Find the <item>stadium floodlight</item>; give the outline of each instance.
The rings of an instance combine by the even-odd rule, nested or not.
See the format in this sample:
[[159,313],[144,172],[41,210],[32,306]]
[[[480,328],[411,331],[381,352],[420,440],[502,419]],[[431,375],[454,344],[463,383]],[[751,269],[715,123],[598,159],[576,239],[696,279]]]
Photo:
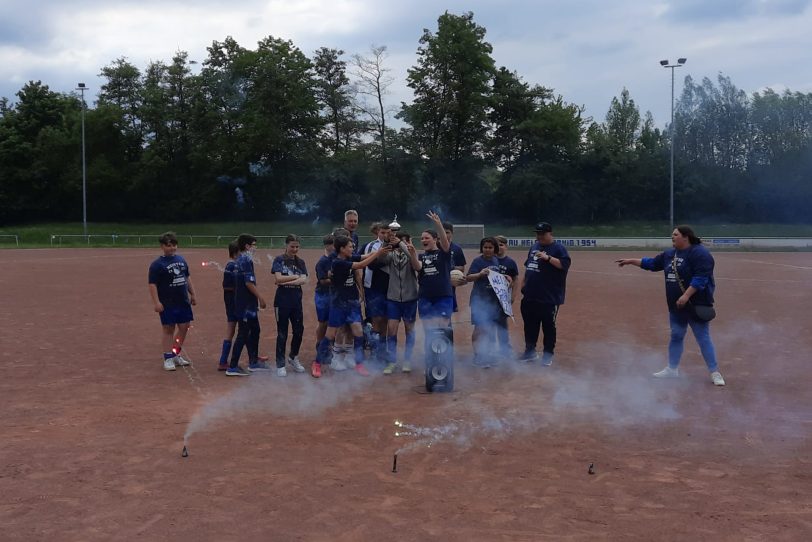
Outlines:
[[81,136],[82,142],[82,195],[83,217],[83,232],[86,237],[88,233],[87,224],[86,172],[85,132],[85,112],[86,106],[85,104],[84,93],[87,89],[85,83],[79,82],[75,90],[80,91],[82,103],[81,122],[82,132]]
[[671,122],[669,127],[669,131],[671,136],[670,169],[670,227],[673,232],[674,226],[674,158],[675,142],[674,119],[674,69],[680,67],[686,63],[687,58],[682,57],[677,59],[677,64],[670,64],[669,60],[665,59],[660,61],[660,65],[671,70]]

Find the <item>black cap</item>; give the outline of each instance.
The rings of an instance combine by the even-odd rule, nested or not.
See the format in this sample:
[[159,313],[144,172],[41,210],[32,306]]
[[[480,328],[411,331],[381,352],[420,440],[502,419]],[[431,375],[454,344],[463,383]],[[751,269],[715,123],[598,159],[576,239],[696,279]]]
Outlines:
[[534,230],[537,233],[541,233],[552,232],[552,226],[548,223],[544,222],[540,222],[535,225]]

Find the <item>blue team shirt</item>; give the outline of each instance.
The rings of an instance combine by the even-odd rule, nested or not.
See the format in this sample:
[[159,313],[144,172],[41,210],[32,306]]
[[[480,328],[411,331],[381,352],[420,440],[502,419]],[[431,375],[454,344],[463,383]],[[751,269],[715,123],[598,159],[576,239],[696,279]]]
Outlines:
[[148,282],[156,286],[159,300],[165,307],[190,306],[188,291],[189,266],[182,256],[176,254],[172,256],[162,256],[153,261],[149,268],[148,275]]
[[322,255],[315,266],[315,273],[317,281],[315,288],[315,294],[330,294],[331,290],[331,286],[327,285],[322,285],[319,281],[330,278],[329,275],[331,268],[333,259],[335,259],[335,251],[329,255],[331,256]]
[[458,245],[456,243],[450,242],[450,251],[453,264],[454,267],[464,267],[467,263],[466,259],[463,252],[463,249]]
[[430,251],[426,251],[418,256],[422,266],[418,276],[419,290],[419,298],[432,298],[437,297],[452,296],[452,289],[450,279],[450,273],[452,269],[451,251],[446,252],[441,249]]
[[[274,307],[293,308],[301,307],[302,301],[302,290],[300,285],[292,285],[282,284],[277,287],[275,295],[274,303]],[[289,258],[284,255],[275,257],[272,263],[272,273],[280,273],[284,276],[303,276],[308,274],[304,260],[297,257],[293,258]]]
[[360,254],[361,252],[362,247],[359,246],[359,237],[357,233],[355,232],[351,232],[350,237],[353,243],[353,255]]
[[[549,245],[542,246],[538,241],[529,249],[525,265],[525,284],[521,292],[525,298],[542,303],[557,305],[565,304],[566,278],[571,264],[571,260],[566,249],[562,244],[555,242]],[[535,259],[535,255],[543,250],[550,256],[560,260],[563,268],[559,270],[548,262],[540,259]]]
[[[471,294],[471,302],[473,303],[477,300],[497,301],[496,295],[494,294],[493,289],[487,276],[473,282]],[[472,261],[468,274],[473,274],[478,273],[487,267],[493,272],[500,273],[499,259],[496,257],[487,260],[484,256],[479,256]]]
[[683,294],[672,268],[672,261],[676,259],[677,272],[685,288],[692,286],[698,290],[691,298],[691,302],[698,305],[712,305],[714,301],[715,282],[713,275],[715,263],[712,255],[703,245],[697,244],[683,250],[669,249],[652,258],[642,258],[641,268],[652,271],[664,271],[667,302],[670,310],[676,310],[676,301]]
[[249,253],[244,253],[239,256],[235,262],[236,273],[235,274],[235,300],[234,304],[235,316],[241,319],[251,315],[255,315],[258,310],[258,298],[247,288],[246,284],[250,283],[256,285],[256,279],[252,257]]
[[237,269],[235,260],[231,260],[225,266],[223,274],[222,286],[224,290],[223,294],[226,307],[234,309],[233,308],[236,286],[236,281]]
[[504,275],[510,276],[514,280],[518,277],[519,273],[518,264],[509,256],[505,256],[503,257],[497,257],[499,264],[499,272]]
[[359,302],[359,293],[356,284],[352,264],[362,260],[361,255],[352,255],[348,261],[337,257],[333,259],[331,268],[332,272],[332,293],[331,302],[334,306],[341,307],[345,307]]

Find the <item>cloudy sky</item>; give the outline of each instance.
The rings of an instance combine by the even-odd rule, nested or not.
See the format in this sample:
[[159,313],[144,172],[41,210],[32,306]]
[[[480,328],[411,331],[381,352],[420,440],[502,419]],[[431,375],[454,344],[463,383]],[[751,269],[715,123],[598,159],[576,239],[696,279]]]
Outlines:
[[586,106],[586,114],[603,121],[611,99],[627,87],[643,113],[650,110],[661,127],[670,116],[670,70],[661,68],[658,60],[687,57],[687,65],[677,70],[677,96],[685,74],[697,80],[723,73],[748,94],[768,87],[812,93],[812,69],[809,62],[812,49],[812,0],[535,0],[445,0],[229,0],[3,0],[0,21],[0,96],[12,97],[28,80],[41,80],[54,91],[70,92],[79,81],[86,82],[94,98],[101,83],[100,68],[123,55],[142,70],[151,59],[169,61],[176,50],[188,51],[190,60],[204,61],[207,45],[231,35],[244,47],[253,48],[258,40],[268,35],[290,39],[309,56],[321,45],[343,49],[349,54],[367,51],[372,44],[386,45],[391,53],[387,63],[395,79],[390,100],[393,104],[411,99],[404,82],[407,68],[413,65],[422,28],[436,29],[437,18],[445,9],[457,14],[473,10],[476,22],[485,27],[497,64],[518,72],[527,82],[551,87],[567,101]]

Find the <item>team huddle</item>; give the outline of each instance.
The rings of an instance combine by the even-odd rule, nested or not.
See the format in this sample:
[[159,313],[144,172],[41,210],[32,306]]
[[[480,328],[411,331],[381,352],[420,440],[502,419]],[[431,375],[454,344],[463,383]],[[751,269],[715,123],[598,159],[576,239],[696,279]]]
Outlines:
[[[456,289],[471,283],[470,303],[474,365],[486,367],[513,356],[507,327],[517,291],[522,292],[521,308],[525,346],[518,360],[532,362],[539,358],[536,348],[539,336],[543,332],[541,365],[552,365],[556,341],[556,317],[565,300],[566,278],[572,261],[565,247],[553,239],[551,225],[543,221],[535,225],[536,241],[526,255],[521,286],[516,284],[520,273],[517,263],[507,255],[507,240],[504,236],[484,237],[479,244],[479,254],[464,273],[467,262],[461,247],[452,242],[453,226],[431,211],[427,214],[434,227],[422,231],[419,240],[423,250],[419,254],[409,234],[394,220],[391,224],[374,223],[370,230],[375,239],[361,247],[357,238],[358,212],[346,211],[344,225],[323,238],[324,253],[315,266],[316,356],[310,367],[311,376],[320,378],[326,365],[337,371],[352,369],[363,377],[370,374],[365,362],[372,359],[382,364],[382,373],[411,372],[418,316],[427,339],[433,330],[451,328],[453,312],[457,311]],[[619,259],[616,263],[664,273],[671,331],[668,367],[652,375],[658,378],[677,377],[686,329],[691,328],[715,385],[724,386],[709,331],[714,299],[713,258],[689,226],[678,226],[672,233],[672,248],[653,258]],[[248,376],[251,372],[271,370],[266,358],[259,355],[260,328],[258,311],[268,305],[257,287],[254,259],[257,238],[244,233],[229,245],[230,260],[223,272],[223,291],[227,325],[218,367],[228,376]],[[190,364],[181,351],[192,317],[195,293],[186,261],[177,254],[177,239],[171,231],[159,237],[163,254],[149,268],[149,285],[154,307],[162,322],[163,369],[171,371]],[[311,279],[304,261],[298,257],[300,242],[296,235],[286,237],[285,253],[274,258],[271,271],[277,286],[273,304],[278,331],[275,358],[277,376],[286,376],[288,368],[300,373],[307,371],[298,357],[304,334],[303,287]],[[402,321],[405,338],[402,355],[398,358],[398,334]],[[238,364],[244,347],[248,354],[247,370]],[[293,331],[289,350],[287,344],[289,328]]]
[[[345,213],[344,226],[323,237],[324,253],[315,266],[316,358],[309,367],[312,377],[320,378],[326,366],[335,371],[352,370],[363,376],[370,375],[366,361],[373,360],[381,364],[383,374],[411,371],[415,347],[415,326],[419,315],[426,337],[432,329],[451,327],[452,313],[457,311],[456,288],[471,283],[470,303],[475,365],[487,367],[514,355],[509,342],[508,320],[518,287],[519,267],[507,254],[507,240],[504,236],[486,237],[480,241],[480,253],[464,273],[467,262],[461,247],[452,242],[453,224],[443,222],[434,211],[427,214],[434,226],[420,233],[421,253],[416,248],[410,234],[402,230],[400,224],[376,222],[369,228],[374,240],[360,247],[357,233],[358,213],[351,209]],[[256,371],[272,371],[268,358],[259,355],[259,310],[268,306],[257,285],[254,261],[257,238],[244,233],[229,245],[230,260],[223,270],[223,294],[227,325],[218,367],[228,376],[247,376]],[[521,310],[525,321],[525,350],[518,358],[525,361],[537,360],[536,344],[541,329],[544,334],[542,364],[551,365],[555,346],[555,317],[563,301],[570,259],[564,246],[553,242],[550,224],[540,223],[536,226],[537,242],[527,253]],[[153,262],[149,271],[150,293],[162,325],[163,366],[166,371],[191,363],[181,353],[196,301],[188,264],[177,252],[177,237],[170,231],[159,238],[164,255]],[[312,279],[305,262],[298,256],[300,241],[296,235],[287,235],[284,253],[274,258],[271,269],[277,288],[273,302],[277,328],[275,363],[277,376],[286,376],[289,368],[299,373],[307,371],[298,357],[304,335],[303,286]],[[492,285],[497,274],[508,284],[508,301],[500,300]],[[405,340],[399,357],[398,337],[402,321]],[[247,369],[238,364],[244,347],[248,356]],[[293,334],[287,349],[289,329]]]

